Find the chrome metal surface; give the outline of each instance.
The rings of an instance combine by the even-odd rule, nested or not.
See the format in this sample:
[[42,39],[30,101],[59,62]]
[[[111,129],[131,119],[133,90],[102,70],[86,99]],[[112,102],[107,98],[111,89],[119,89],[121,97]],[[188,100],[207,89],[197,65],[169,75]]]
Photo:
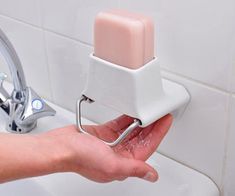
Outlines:
[[[14,87],[14,89],[10,95],[4,88],[3,83],[7,76],[3,73],[0,73],[0,108],[5,114],[7,121],[6,129],[11,132],[24,133],[31,131],[35,127],[37,123],[37,119],[45,116],[54,115],[55,111],[43,101],[43,99],[38,96],[30,87],[27,87],[23,70],[20,60],[13,46],[7,37],[0,28],[0,51],[5,59],[10,70]],[[42,106],[39,110],[33,103],[34,100],[38,100],[38,103]]]
[[0,106],[9,98],[9,94],[7,92],[4,88],[3,85],[4,81],[7,77],[8,76],[4,73],[0,73],[0,93],[1,91],[0,96]]
[[[134,119],[134,122],[128,126],[126,130],[124,131],[123,132],[116,140],[112,142],[108,142],[101,139],[104,143],[112,147],[115,146],[123,141],[126,137],[128,135],[136,128],[141,124],[140,120],[136,119]],[[83,129],[81,119],[81,105],[84,101],[89,103],[93,103],[94,101],[83,95],[80,99],[77,100],[76,109],[76,123],[78,130],[85,134],[90,134],[85,130]]]

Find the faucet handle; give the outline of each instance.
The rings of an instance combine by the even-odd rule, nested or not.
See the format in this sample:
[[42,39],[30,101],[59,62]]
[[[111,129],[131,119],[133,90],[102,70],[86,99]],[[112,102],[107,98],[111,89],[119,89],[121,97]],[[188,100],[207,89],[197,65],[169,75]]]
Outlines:
[[5,72],[0,72],[0,87],[4,86],[3,85],[3,83],[7,77],[7,74],[3,73]]
[[27,97],[27,99],[25,103],[24,108],[21,115],[20,114],[20,118],[17,120],[19,124],[24,126],[25,125],[33,123],[35,123],[39,118],[47,116],[51,116],[55,115],[56,111],[47,104],[32,88],[28,87],[27,87],[26,91]]

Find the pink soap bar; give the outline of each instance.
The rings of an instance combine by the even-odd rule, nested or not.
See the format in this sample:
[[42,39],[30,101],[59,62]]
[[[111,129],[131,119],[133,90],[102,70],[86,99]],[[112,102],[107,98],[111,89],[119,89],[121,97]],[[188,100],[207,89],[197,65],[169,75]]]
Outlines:
[[102,59],[118,65],[133,69],[137,69],[150,61],[154,58],[154,25],[152,19],[146,16],[140,14],[130,13],[125,11],[119,10],[113,10],[112,11],[100,12],[97,16],[95,20],[94,33],[94,55]]

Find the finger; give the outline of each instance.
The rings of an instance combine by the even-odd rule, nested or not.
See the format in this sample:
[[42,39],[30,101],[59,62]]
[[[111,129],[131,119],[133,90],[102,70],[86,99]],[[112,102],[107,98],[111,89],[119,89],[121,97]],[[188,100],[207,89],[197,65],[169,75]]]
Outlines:
[[173,118],[172,115],[168,114],[153,124],[152,129],[151,131],[147,130],[145,130],[148,134],[144,133],[141,139],[140,136],[139,136],[133,139],[130,143],[130,144],[132,147],[132,153],[134,158],[141,160],[147,160],[151,155],[157,148],[167,133],[172,123]]
[[100,126],[105,127],[107,127],[114,131],[120,131],[124,129],[130,125],[133,121],[133,118],[129,116],[125,115],[123,115],[113,120],[109,121],[102,125]]
[[86,129],[88,129],[92,132],[96,132],[98,130],[107,130],[111,131],[112,130],[116,130],[118,131],[125,128],[130,125],[133,121],[133,118],[126,115],[122,115],[117,118],[100,125],[96,125],[88,126],[90,125],[85,125],[83,126],[88,128]]
[[118,136],[118,134],[105,127],[90,125],[92,126],[86,125],[85,124],[84,128],[88,133],[104,141],[108,142],[112,142],[116,140]]
[[[120,154],[121,154],[126,157],[134,157],[142,160],[146,160],[148,156],[149,153],[153,153],[150,151],[149,152],[149,147],[148,147],[152,139],[152,134],[151,132],[155,130],[156,132],[156,127],[154,130],[154,128],[156,125],[156,123],[160,123],[161,121],[165,121],[165,120],[164,116],[163,118],[154,123],[153,123],[148,126],[144,128],[139,129],[138,131],[134,130],[122,143],[114,148],[114,150]],[[146,151],[146,147],[147,145],[147,149]],[[145,148],[144,150],[141,148]],[[140,128],[139,126],[137,129]],[[143,158],[141,157],[144,156]]]
[[104,140],[108,142],[112,142],[116,140],[125,129],[132,123],[133,123],[133,118],[125,115],[123,115],[115,119],[110,121],[106,123],[95,127],[96,136],[100,137],[99,138]]
[[116,140],[121,132],[133,122],[133,118],[130,117],[125,115],[123,115],[119,117],[104,124],[100,125],[96,125],[88,126],[84,125],[84,127],[86,130],[86,131],[95,136],[107,142],[112,142]]
[[123,177],[136,177],[141,178],[148,181],[153,182],[157,181],[158,177],[156,170],[146,163],[142,161],[133,159],[123,158],[120,163],[122,163],[118,165],[120,166],[119,170],[120,176],[121,174],[121,179],[123,179]]

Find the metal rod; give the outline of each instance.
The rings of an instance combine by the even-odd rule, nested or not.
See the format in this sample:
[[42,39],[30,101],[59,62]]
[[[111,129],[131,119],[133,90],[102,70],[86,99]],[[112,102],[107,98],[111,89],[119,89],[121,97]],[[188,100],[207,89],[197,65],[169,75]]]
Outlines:
[[[140,120],[136,119],[134,119],[134,122],[128,126],[126,130],[114,141],[112,142],[108,142],[101,139],[100,140],[104,142],[106,144],[112,147],[115,146],[120,143],[136,128],[141,124]],[[93,102],[92,100],[87,97],[83,95],[80,99],[77,100],[76,109],[76,123],[78,130],[85,134],[89,134],[90,135],[87,131],[83,129],[81,119],[81,108],[82,102],[86,101],[90,103]]]

